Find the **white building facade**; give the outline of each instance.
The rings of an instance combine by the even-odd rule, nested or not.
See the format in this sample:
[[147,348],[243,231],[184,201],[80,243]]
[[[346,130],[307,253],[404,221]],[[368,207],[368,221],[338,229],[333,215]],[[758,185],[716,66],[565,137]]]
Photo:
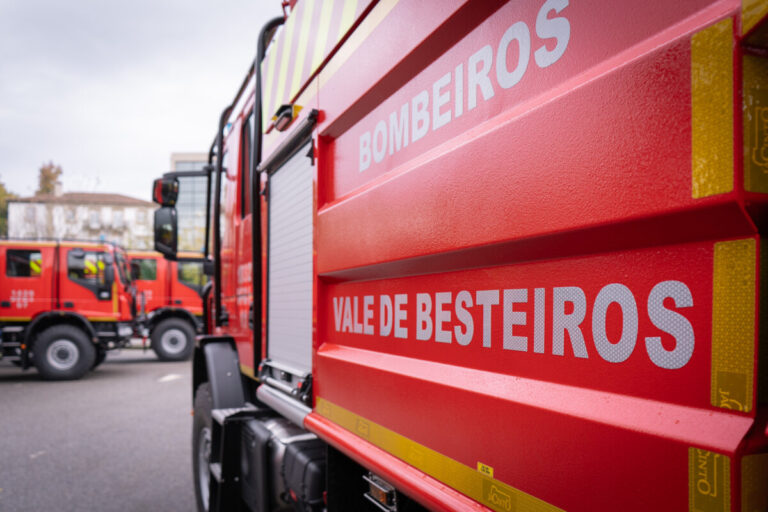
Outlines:
[[8,200],[8,238],[43,239],[67,239],[100,240],[118,243],[126,248],[139,249],[151,249],[153,245],[153,213],[156,207],[153,203],[119,194],[87,193],[69,193],[45,195]]

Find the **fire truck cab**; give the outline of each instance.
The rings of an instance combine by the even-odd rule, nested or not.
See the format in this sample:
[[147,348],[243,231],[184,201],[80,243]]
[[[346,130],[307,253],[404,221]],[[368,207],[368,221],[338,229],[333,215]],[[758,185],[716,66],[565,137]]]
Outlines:
[[144,326],[148,331],[152,349],[160,359],[170,361],[188,359],[192,354],[196,333],[202,329],[202,304],[201,295],[205,280],[202,270],[202,262],[197,255],[180,253],[177,261],[166,260],[160,253],[151,251],[128,251],[128,256],[139,302],[144,305],[145,315]]
[[1,240],[0,248],[0,358],[11,361],[24,369],[34,366],[45,380],[77,379],[104,361],[107,351],[125,345],[133,334],[136,311],[135,291],[131,283],[124,251],[113,244],[70,241],[41,241]]

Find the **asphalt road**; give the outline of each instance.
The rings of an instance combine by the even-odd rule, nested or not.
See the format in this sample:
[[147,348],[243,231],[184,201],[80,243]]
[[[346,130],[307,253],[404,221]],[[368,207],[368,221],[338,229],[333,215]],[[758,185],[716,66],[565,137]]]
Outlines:
[[194,501],[191,464],[191,362],[167,363],[158,361],[153,352],[131,349],[111,353],[103,364],[80,381],[48,382],[40,380],[35,369],[24,371],[0,361],[0,512],[57,511],[121,511],[194,511]]

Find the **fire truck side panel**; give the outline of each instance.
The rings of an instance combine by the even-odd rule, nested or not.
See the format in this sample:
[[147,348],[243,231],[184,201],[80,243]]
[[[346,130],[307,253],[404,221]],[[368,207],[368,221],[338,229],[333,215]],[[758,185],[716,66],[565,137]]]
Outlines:
[[[726,193],[704,198],[696,197],[696,183],[692,181],[692,162],[699,157],[692,145],[691,74],[691,33],[720,18],[690,23],[644,42],[613,63],[608,62],[522,104],[516,102],[525,92],[527,74],[538,74],[527,89],[556,84],[555,77],[572,62],[581,63],[576,33],[560,61],[545,69],[537,69],[533,62],[519,84],[484,102],[477,97],[478,106],[436,130],[432,124],[424,137],[396,151],[398,141],[392,142],[391,119],[423,89],[431,90],[436,78],[463,62],[483,41],[494,42],[501,38],[502,27],[489,33],[484,24],[344,134],[329,144],[328,155],[335,160],[327,169],[329,201],[318,217],[318,246],[349,246],[346,251],[318,251],[318,272],[322,274],[374,264],[555,234],[564,234],[587,227],[611,230],[621,221],[631,222],[618,233],[599,233],[603,244],[651,243],[705,236],[718,237],[750,234],[752,225],[724,202],[734,199],[734,172],[727,177]],[[661,234],[651,218],[665,213],[669,227]],[[705,210],[701,215],[721,219],[716,223],[701,223],[693,208]],[[394,210],[409,222],[381,222]],[[499,16],[490,19],[516,20],[521,15]],[[380,164],[375,151],[384,144]],[[363,151],[369,136],[374,147]],[[450,115],[453,94],[444,111]],[[569,17],[574,30],[580,20]],[[477,212],[488,212],[479,223]],[[491,110],[482,118],[479,109]],[[430,105],[428,121],[434,116]]]
[[0,270],[3,274],[4,285],[0,289],[0,321],[28,321],[40,314],[55,307],[54,302],[54,281],[52,277],[54,273],[54,246],[36,244],[32,246],[5,244],[0,247]]
[[[168,268],[171,264],[171,262],[163,258],[160,254],[152,252],[144,253],[135,252],[130,254],[132,262],[146,266],[146,272],[140,272],[140,276],[136,280],[137,290],[144,295],[146,311],[150,312],[162,307],[169,305],[170,297],[167,291],[171,277]],[[151,274],[154,269],[154,275]]]
[[[494,479],[562,508],[579,511],[588,502],[591,509],[676,509],[688,502],[689,450],[692,446],[733,456],[752,423],[750,417],[728,412],[732,407],[753,413],[755,329],[747,330],[741,377],[729,375],[710,339],[717,328],[711,304],[718,308],[720,251],[740,245],[753,248],[742,270],[752,277],[752,294],[741,298],[751,307],[739,321],[755,326],[754,280],[756,268],[754,239],[714,243],[710,242],[415,277],[322,286],[319,302],[322,307],[319,335],[321,343],[315,371],[317,413],[487,505],[490,499],[477,468],[481,465],[493,468]],[[678,287],[691,293],[689,307],[669,296],[661,301],[689,328],[687,338],[670,336],[670,325],[653,319],[655,294]],[[565,333],[558,295],[576,287],[584,292],[586,309],[568,310],[583,319],[578,329]],[[469,476],[462,481],[434,462],[448,458]],[[731,378],[741,381],[737,391],[732,388],[729,402],[716,382],[728,383]],[[625,297],[605,308],[600,297],[622,289]],[[672,364],[685,339],[692,344],[689,357]],[[417,453],[412,454],[393,441],[401,435]],[[597,491],[594,474],[605,475]],[[624,345],[623,354],[609,352]],[[365,382],[365,386],[350,386],[348,382]],[[627,482],[633,482],[629,503]]]

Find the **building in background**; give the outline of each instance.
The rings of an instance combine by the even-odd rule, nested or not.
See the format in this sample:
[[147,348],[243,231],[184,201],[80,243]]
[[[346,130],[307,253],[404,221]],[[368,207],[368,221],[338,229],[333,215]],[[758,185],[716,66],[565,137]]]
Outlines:
[[140,249],[151,249],[153,245],[153,213],[156,206],[150,202],[119,194],[74,192],[62,193],[59,190],[54,194],[14,199],[8,201],[8,238],[47,239],[62,239],[103,240],[118,243],[127,248]]
[[208,153],[171,153],[171,168],[173,172],[178,173],[179,187],[179,194],[176,205],[179,220],[178,231],[178,251],[193,252],[203,252],[205,237],[205,225],[207,177],[199,174],[208,162]]

